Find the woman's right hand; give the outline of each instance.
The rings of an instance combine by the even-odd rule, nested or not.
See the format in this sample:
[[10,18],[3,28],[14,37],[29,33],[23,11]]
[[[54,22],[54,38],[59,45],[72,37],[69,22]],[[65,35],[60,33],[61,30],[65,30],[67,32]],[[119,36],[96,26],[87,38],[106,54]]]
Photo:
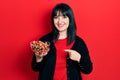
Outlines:
[[49,51],[45,53],[34,52],[34,53],[36,57],[36,62],[41,62],[43,58],[43,57],[47,55]]

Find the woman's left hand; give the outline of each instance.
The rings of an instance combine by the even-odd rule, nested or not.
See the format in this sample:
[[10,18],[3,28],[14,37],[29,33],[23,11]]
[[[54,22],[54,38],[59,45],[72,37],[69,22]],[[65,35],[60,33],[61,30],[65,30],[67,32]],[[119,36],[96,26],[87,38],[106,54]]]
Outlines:
[[65,49],[65,52],[68,52],[70,59],[75,61],[80,62],[81,57],[80,53],[76,52],[78,51],[67,49]]

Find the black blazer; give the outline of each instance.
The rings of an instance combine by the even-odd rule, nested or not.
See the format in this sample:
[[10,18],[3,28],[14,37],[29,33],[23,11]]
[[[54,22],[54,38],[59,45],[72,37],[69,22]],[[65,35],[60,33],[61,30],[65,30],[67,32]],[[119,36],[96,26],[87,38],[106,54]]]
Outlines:
[[[72,47],[72,48],[70,49],[75,50],[81,54],[81,58],[79,63],[76,61],[74,61],[68,58],[66,58],[67,64],[66,63],[67,67],[67,76],[68,80],[82,80],[80,72],[87,74],[89,74],[92,70],[92,63],[90,59],[89,53],[87,47],[85,43],[80,37],[76,36],[75,41],[75,42]],[[49,53],[45,56],[41,62],[37,63],[36,64],[36,59],[35,55],[33,55],[32,64],[32,69],[35,71],[39,71],[39,79],[37,80],[53,80],[54,73],[56,60],[56,49],[52,40],[53,39],[52,37],[52,33],[50,33],[46,35],[39,39],[42,41],[46,41],[50,42],[50,49]]]

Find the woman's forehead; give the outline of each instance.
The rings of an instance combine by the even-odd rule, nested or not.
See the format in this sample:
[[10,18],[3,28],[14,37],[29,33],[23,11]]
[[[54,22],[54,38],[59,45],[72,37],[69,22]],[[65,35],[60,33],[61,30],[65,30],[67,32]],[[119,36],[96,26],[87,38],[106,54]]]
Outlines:
[[58,10],[56,13],[56,16],[63,16],[63,15],[62,11]]

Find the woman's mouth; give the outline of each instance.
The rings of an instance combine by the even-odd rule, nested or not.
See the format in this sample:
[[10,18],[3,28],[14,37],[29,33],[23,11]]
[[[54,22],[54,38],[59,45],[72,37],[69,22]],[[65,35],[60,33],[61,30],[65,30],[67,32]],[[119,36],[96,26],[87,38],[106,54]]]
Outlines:
[[65,24],[58,24],[58,28],[62,28],[64,25]]

